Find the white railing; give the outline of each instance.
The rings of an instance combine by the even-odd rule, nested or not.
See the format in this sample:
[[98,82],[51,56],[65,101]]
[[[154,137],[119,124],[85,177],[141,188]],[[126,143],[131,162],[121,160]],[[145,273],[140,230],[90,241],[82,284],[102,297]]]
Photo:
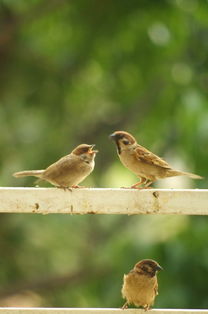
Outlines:
[[65,190],[54,188],[0,188],[0,212],[5,213],[33,213],[48,214],[52,213],[73,214],[125,214],[129,215],[134,214],[170,214],[193,215],[208,215],[208,190],[188,189],[181,190],[161,189],[133,190],[133,189],[82,189]]

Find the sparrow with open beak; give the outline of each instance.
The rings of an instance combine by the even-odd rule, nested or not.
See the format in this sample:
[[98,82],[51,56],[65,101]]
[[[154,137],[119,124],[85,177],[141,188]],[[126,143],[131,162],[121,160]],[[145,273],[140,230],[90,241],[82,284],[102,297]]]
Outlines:
[[122,290],[121,290],[123,298],[127,300],[126,301],[122,308],[124,309],[128,307],[128,305],[133,304],[138,307],[142,307],[146,310],[150,309],[154,302],[154,300],[158,292],[157,272],[163,269],[156,261],[149,259],[144,259],[137,263],[134,267],[128,274],[124,274]]
[[186,172],[184,172],[172,169],[170,165],[166,161],[161,158],[137,143],[136,139],[128,132],[121,131],[117,131],[110,135],[110,136],[116,143],[118,155],[122,164],[142,179],[130,188],[139,188],[139,186],[143,184],[143,187],[146,188],[152,184],[156,180],[169,177],[178,176],[184,175],[194,179],[202,179],[202,177],[198,175]]
[[63,157],[56,162],[52,164],[44,170],[32,170],[17,172],[12,175],[18,178],[26,176],[33,176],[37,177],[41,180],[47,181],[53,185],[59,187],[66,188],[70,187],[77,188],[79,183],[81,182],[93,171],[95,163],[94,159],[98,151],[93,149],[95,145],[81,144],[74,149],[71,153]]

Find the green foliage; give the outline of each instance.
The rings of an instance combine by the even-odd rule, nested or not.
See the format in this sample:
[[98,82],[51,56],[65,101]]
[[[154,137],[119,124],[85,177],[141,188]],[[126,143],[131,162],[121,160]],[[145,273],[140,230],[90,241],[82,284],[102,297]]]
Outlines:
[[[117,187],[137,182],[136,178],[120,165],[113,145],[107,135],[118,129],[130,131],[137,137],[139,142],[153,151],[166,157],[175,167],[207,176],[208,136],[207,72],[208,60],[207,30],[208,22],[207,1],[199,0],[100,1],[32,0],[1,0],[0,5],[0,136],[1,186],[34,186],[34,178],[16,179],[10,175],[15,171],[26,169],[42,169],[62,156],[70,152],[74,146],[84,142],[91,144],[95,143],[100,152],[97,157],[95,170],[86,181],[85,185],[103,187]],[[129,271],[137,261],[143,258],[155,258],[166,270],[159,274],[159,294],[155,307],[190,308],[208,308],[206,280],[208,269],[208,256],[207,241],[208,233],[206,217],[106,216],[14,215],[1,214],[0,227],[1,273],[0,305],[100,307],[117,307],[122,305],[120,292],[123,273]],[[156,186],[171,187],[193,187],[206,188],[207,178],[201,181],[185,180],[178,178],[178,182],[165,180]]]

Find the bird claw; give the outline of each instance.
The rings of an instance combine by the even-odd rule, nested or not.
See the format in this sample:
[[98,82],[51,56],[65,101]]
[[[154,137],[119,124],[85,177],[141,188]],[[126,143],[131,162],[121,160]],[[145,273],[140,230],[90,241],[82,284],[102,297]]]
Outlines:
[[73,184],[71,188],[77,189],[80,188],[87,188],[84,186],[74,185]]
[[139,187],[132,185],[134,186],[129,187],[132,189],[142,190],[146,188],[144,187]]
[[152,186],[149,186],[153,183],[152,182],[150,183],[148,185],[148,182],[146,186],[145,184],[141,187],[137,186],[141,184],[136,185],[138,184],[136,184],[132,185],[131,188],[134,189],[140,189],[138,190],[147,189],[152,189]]
[[128,303],[126,301],[122,307],[123,310],[128,308]]
[[131,189],[131,187],[119,187],[122,189]]
[[139,190],[150,189],[153,187],[144,187],[146,186],[142,187],[137,187],[133,185],[134,186],[126,187],[121,187],[119,188],[126,189],[134,189]]
[[72,192],[73,189],[86,188],[85,186],[73,185],[71,187],[57,186],[57,188],[63,189],[64,191],[68,191],[67,190]]
[[69,187],[57,186],[57,188],[62,189],[65,191],[67,191],[67,190],[72,192],[72,188]]

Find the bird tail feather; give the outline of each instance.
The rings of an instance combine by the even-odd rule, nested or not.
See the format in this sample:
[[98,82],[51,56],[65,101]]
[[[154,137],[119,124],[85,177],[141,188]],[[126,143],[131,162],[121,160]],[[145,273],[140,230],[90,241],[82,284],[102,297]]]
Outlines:
[[13,174],[14,177],[19,178],[27,176],[34,176],[40,178],[41,178],[42,174],[43,174],[44,170],[29,170],[27,171],[28,170],[24,171],[16,172]]
[[187,176],[193,179],[203,179],[203,177],[192,173],[179,171],[175,170],[170,170],[169,173],[170,178],[172,176]]

